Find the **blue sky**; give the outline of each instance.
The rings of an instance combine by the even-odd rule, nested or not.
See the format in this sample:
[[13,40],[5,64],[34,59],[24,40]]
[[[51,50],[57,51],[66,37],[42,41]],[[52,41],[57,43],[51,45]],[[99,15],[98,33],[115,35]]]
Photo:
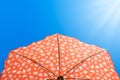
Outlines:
[[99,46],[99,47],[107,49],[110,54],[115,66],[115,68],[120,76],[120,36],[119,38],[120,32],[120,1],[118,0],[67,0],[1,0],[0,3],[0,72],[2,72],[4,66],[4,62],[8,55],[9,51],[22,46],[25,46],[33,42],[40,40],[49,35],[56,34],[54,33],[59,33],[65,35],[74,37],[78,39],[83,42],[85,42],[89,44],[93,44]]

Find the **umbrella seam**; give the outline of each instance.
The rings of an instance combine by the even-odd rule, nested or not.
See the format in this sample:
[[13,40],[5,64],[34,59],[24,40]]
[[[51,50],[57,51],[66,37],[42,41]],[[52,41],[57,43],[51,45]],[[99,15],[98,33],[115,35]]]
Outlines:
[[57,39],[58,51],[58,57],[59,61],[58,59],[59,67],[59,77],[60,75],[60,51],[59,42],[59,38],[57,33]]
[[[29,58],[25,56],[19,54],[15,52],[14,53],[25,58],[34,62],[34,63],[39,65],[39,67],[40,65],[42,69],[43,68],[50,72],[51,73],[55,76],[58,76],[56,75],[51,71],[37,62],[32,59]],[[49,74],[45,71],[48,75],[49,77]]]
[[99,54],[105,50],[100,50],[102,51],[97,52],[94,54],[84,59],[74,66],[64,74],[62,75],[64,76],[76,67],[78,66],[85,61],[90,58],[98,54]]

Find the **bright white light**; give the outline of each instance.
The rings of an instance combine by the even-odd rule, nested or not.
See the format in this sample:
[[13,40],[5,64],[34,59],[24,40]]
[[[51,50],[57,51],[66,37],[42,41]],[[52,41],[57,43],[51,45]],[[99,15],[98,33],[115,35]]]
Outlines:
[[[105,0],[107,1],[99,2],[99,5],[101,3],[105,3],[102,5],[100,5],[100,8],[104,11],[102,12],[101,13],[102,17],[101,18],[102,22],[101,20],[102,25],[109,20],[111,20],[112,24],[114,25],[115,22],[116,24],[116,20],[117,22],[120,16],[120,0]],[[98,10],[99,10],[99,9],[98,8]]]
[[90,5],[94,5],[95,9],[93,13],[93,16],[98,17],[98,23],[96,23],[96,27],[97,25],[96,30],[97,31],[98,31],[102,29],[102,30],[106,29],[106,34],[109,36],[113,35],[117,29],[118,27],[119,24],[120,26],[120,0],[101,0],[97,1],[93,4]]

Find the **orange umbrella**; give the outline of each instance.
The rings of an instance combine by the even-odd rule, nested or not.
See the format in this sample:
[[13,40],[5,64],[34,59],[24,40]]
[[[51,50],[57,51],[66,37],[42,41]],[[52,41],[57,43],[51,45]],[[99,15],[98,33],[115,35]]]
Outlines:
[[0,79],[2,75],[0,72]]
[[94,45],[89,45],[79,41],[77,39],[66,36],[65,36],[58,34],[54,34],[56,35],[49,36],[45,38],[45,39],[31,44],[26,47],[21,47],[11,51],[4,65],[4,69],[2,73],[2,80],[67,80],[65,79],[70,80],[119,80],[119,77],[114,68],[114,65],[110,57],[109,53],[105,50]]

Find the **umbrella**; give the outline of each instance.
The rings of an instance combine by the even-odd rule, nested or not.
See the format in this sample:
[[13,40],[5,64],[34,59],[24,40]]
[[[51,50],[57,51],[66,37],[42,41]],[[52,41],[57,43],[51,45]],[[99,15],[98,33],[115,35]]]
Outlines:
[[14,50],[10,51],[9,55],[4,64],[4,68],[2,72],[2,80],[119,80],[119,77],[116,71],[115,70],[114,65],[112,61],[109,53],[105,50],[94,45],[89,45],[74,38],[58,34],[54,34],[54,35],[46,37],[46,38],[42,40],[37,42],[33,42],[33,43],[25,47],[21,47]]
[[0,79],[2,75],[0,72]]

